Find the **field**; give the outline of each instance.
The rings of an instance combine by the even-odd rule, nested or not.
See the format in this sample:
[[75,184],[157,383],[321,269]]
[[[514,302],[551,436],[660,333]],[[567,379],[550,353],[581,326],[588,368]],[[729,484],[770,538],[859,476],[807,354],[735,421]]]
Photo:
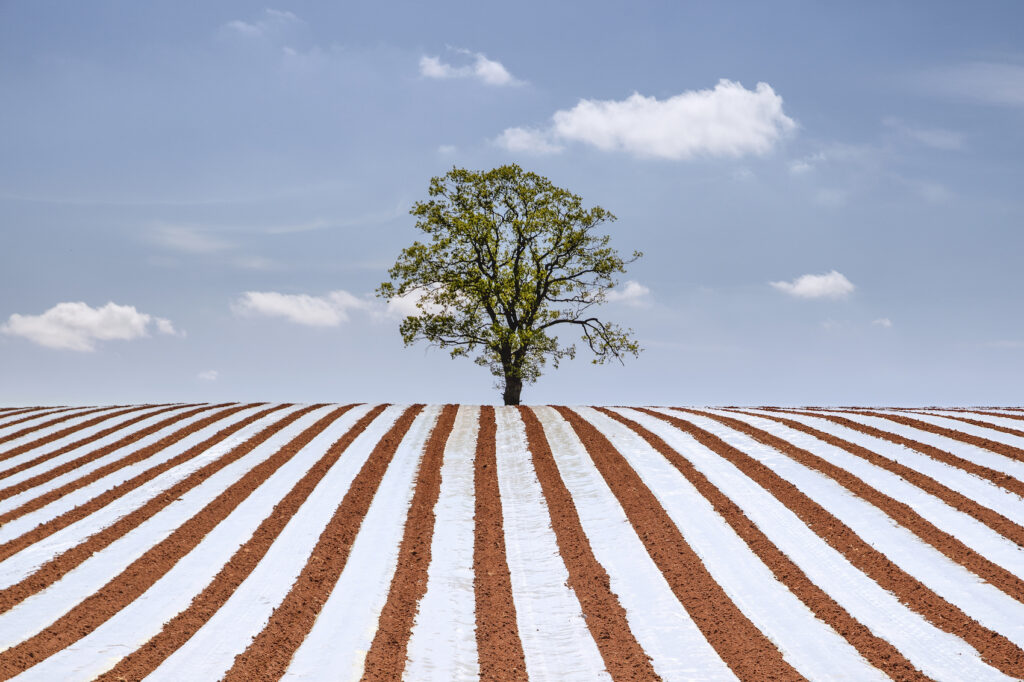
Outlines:
[[279,679],[540,680],[861,680],[886,679],[988,680],[1024,678],[1024,409],[482,407],[443,405],[173,405],[0,409],[0,680],[275,680]]

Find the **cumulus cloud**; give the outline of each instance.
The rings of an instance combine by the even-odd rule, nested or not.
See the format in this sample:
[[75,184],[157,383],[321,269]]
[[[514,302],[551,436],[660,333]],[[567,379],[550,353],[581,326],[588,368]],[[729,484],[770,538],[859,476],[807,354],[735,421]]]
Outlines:
[[87,352],[95,350],[97,342],[111,340],[131,340],[148,336],[150,327],[154,327],[159,334],[178,335],[171,321],[139,312],[134,306],[120,305],[110,302],[100,308],[93,308],[83,302],[61,302],[39,315],[12,314],[6,323],[0,326],[0,333],[23,337],[39,345],[51,348]]
[[633,280],[627,280],[621,288],[611,290],[606,293],[606,297],[609,302],[617,302],[636,307],[641,307],[649,305],[649,296],[651,292],[649,288]]
[[313,296],[305,294],[285,294],[277,292],[246,292],[234,303],[233,308],[237,314],[257,316],[280,317],[301,325],[320,327],[334,327],[349,320],[349,311],[368,308],[370,303],[344,290],[337,290],[322,296]]
[[301,23],[301,19],[292,12],[267,8],[258,19],[251,21],[235,20],[225,23],[224,28],[229,31],[244,36],[255,38],[263,37],[290,25]]
[[425,77],[437,79],[472,78],[493,86],[509,86],[523,84],[513,76],[500,62],[488,58],[482,53],[478,53],[460,48],[449,48],[452,52],[470,57],[471,63],[456,66],[442,61],[440,57],[424,55],[419,62],[420,74]]
[[892,321],[888,318],[877,318],[870,323],[875,326],[879,326],[885,328],[891,328],[893,325]]
[[833,270],[826,274],[805,274],[789,282],[782,281],[770,282],[771,286],[783,292],[798,298],[815,299],[827,298],[836,299],[848,297],[856,288],[843,274]]
[[198,373],[197,378],[202,381],[212,382],[217,380],[219,376],[219,372],[216,370],[206,370]]
[[[534,148],[550,154],[550,149],[536,141],[543,138],[549,146],[572,141],[587,144],[603,151],[622,151],[639,157],[681,160],[699,156],[734,157],[761,155],[771,151],[784,134],[796,127],[796,123],[783,112],[783,99],[767,83],[758,83],[753,91],[736,82],[723,79],[712,89],[686,91],[664,100],[635,93],[623,100],[580,100],[573,109],[555,111],[550,127],[543,131],[529,131]],[[515,150],[511,145],[524,140],[521,128],[510,128],[495,140],[513,151],[529,151],[528,147]]]

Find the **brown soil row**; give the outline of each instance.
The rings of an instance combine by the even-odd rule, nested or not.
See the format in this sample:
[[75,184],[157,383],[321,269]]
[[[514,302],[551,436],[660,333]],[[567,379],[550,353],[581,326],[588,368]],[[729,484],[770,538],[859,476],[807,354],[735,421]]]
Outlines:
[[648,656],[634,636],[629,626],[625,610],[612,590],[608,574],[596,558],[582,527],[573,499],[562,479],[542,426],[532,410],[520,406],[519,411],[525,425],[528,445],[547,506],[561,556],[569,574],[568,584],[578,598],[588,627],[601,654],[607,670],[615,680],[660,680]]
[[886,590],[894,594],[907,606],[921,615],[936,627],[963,639],[976,649],[985,661],[1005,674],[1024,677],[1024,652],[1004,636],[983,626],[943,599],[911,575],[902,570],[887,557],[866,542],[833,515],[763,464],[708,432],[683,419],[649,410],[642,410],[688,433],[768,491],[796,515],[811,529],[856,567]]
[[[77,449],[82,448],[117,431],[125,429],[147,419],[179,408],[175,406],[160,409],[137,416],[123,423],[115,425],[87,437],[66,445],[54,451],[45,453],[18,465],[0,472],[0,480]],[[21,452],[12,451],[5,457],[18,455],[46,444],[38,441],[27,445],[23,448],[18,448]],[[210,409],[216,406],[198,408],[199,410]],[[52,439],[48,439],[42,439],[50,443]]]
[[[47,406],[34,406],[32,407],[27,407],[5,408],[7,411],[0,415],[0,419],[8,419],[15,416],[20,416],[24,417],[29,413],[35,413],[26,417],[29,419],[39,417],[39,412],[47,412],[53,414],[60,412],[78,408],[65,406],[59,408],[55,408]],[[18,423],[23,420],[14,420],[0,424],[0,429]]]
[[[139,597],[190,551],[260,485],[333,421],[346,408],[338,408],[308,428],[273,455],[250,470],[199,512],[150,549],[95,593],[78,604],[43,631],[0,653],[0,676],[14,676],[83,638]],[[306,410],[324,406],[315,405]]]
[[0,443],[8,442],[17,438],[30,435],[34,432],[68,420],[99,412],[106,413],[67,428],[59,430],[36,440],[0,453],[0,460],[5,460],[69,435],[107,420],[129,413],[154,407],[156,405],[141,405],[110,411],[110,408],[99,408],[68,414],[64,414],[55,419],[38,424],[0,438]]
[[309,559],[283,601],[274,611],[265,627],[244,652],[236,656],[233,665],[223,679],[229,682],[248,682],[258,680],[279,680],[283,676],[294,653],[310,631],[324,604],[334,588],[347,562],[352,545],[383,477],[401,441],[424,405],[414,405],[403,413],[392,427],[376,445],[352,482],[342,501],[320,536]]
[[1024,483],[1010,475],[975,463],[935,447],[837,415],[808,411],[794,411],[790,413],[821,418],[877,438],[882,439],[918,452],[936,460],[984,479],[1004,489],[1024,497]]
[[[0,545],[0,561],[54,533],[73,524],[176,466],[204,452],[254,421],[280,409],[285,406],[275,406],[237,422],[218,432],[203,442],[174,457],[131,478],[55,518],[36,526],[31,531]],[[1,524],[37,510],[58,499],[99,479],[103,475],[96,472],[48,492],[0,516]],[[250,406],[241,405],[223,410],[193,424],[131,455],[142,459],[148,458],[166,447]]]
[[1017,544],[1024,547],[1024,527],[912,468],[889,459],[860,446],[792,419],[775,414],[755,413],[736,410],[742,413],[775,421],[844,450],[902,478],[961,512],[966,514]]
[[[44,427],[49,424],[51,425],[72,417],[95,412],[102,409],[111,409],[109,408],[96,408],[83,411],[76,407],[66,407],[49,411],[49,408],[28,408],[19,412],[20,418],[4,423],[0,427],[5,429],[43,416],[39,412],[45,412],[45,417],[77,410],[75,413],[66,415],[61,418],[27,428],[16,433],[6,434],[0,437],[0,443],[6,442],[14,438],[29,434],[33,430]],[[5,418],[13,415],[8,413]]]
[[474,585],[476,608],[476,638],[481,681],[519,681],[528,679],[513,597],[503,529],[503,516],[497,474],[496,451],[496,424],[494,407],[482,406],[479,416],[479,426],[474,465],[475,501],[474,572]]
[[[36,571],[19,582],[0,590],[0,613],[6,612],[25,599],[51,585],[93,555],[143,523],[163,509],[222,469],[250,452],[256,447],[313,408],[307,408],[287,415],[215,461],[195,472],[165,491],[150,499],[142,506],[77,545],[66,550],[41,566]],[[229,427],[196,448],[217,442],[229,436],[236,429]],[[268,409],[266,414],[285,406]],[[77,510],[73,510],[69,514],[78,514]]]
[[736,419],[699,411],[693,411],[747,435],[759,442],[784,454],[791,459],[830,478],[858,497],[868,502],[950,559],[998,588],[1016,600],[1024,602],[1024,579],[987,559],[951,535],[939,529],[907,505],[877,490],[846,470],[783,439]]
[[889,642],[875,635],[819,587],[748,518],[738,505],[715,486],[684,457],[672,448],[659,437],[636,422],[610,410],[599,408],[603,412],[631,429],[657,451],[685,477],[711,505],[782,584],[812,611],[815,615],[843,637],[872,665],[882,670],[895,680],[923,680],[927,678]]
[[434,508],[440,494],[441,474],[445,446],[453,428],[458,409],[457,405],[446,405],[434,427],[423,453],[399,551],[396,570],[391,582],[388,598],[382,610],[375,635],[365,660],[362,680],[385,682],[401,679],[405,667],[408,644],[419,603],[426,591],[435,519]]
[[[219,406],[203,406],[183,413],[179,413],[139,430],[134,431],[117,441],[91,451],[74,459],[44,471],[36,475],[0,490],[0,500],[4,500],[31,489],[108,455],[128,447],[162,429],[172,426],[178,422]],[[140,460],[138,452],[106,465],[88,474],[94,480],[99,472],[106,474]],[[47,455],[44,459],[49,459],[52,455]]]
[[[1015,429],[988,422],[967,417],[945,414],[943,415],[930,415],[933,416],[941,416],[942,418],[949,419],[1000,432],[1020,437],[1024,437],[1024,430]],[[920,414],[920,412],[915,412],[912,414]]]
[[994,452],[1019,462],[1024,462],[1024,449],[1018,448],[1002,443],[956,430],[942,427],[928,422],[903,416],[864,410],[855,412],[865,416],[880,417],[899,424],[946,437],[961,442]]
[[624,510],[634,529],[675,595],[719,656],[741,680],[803,680],[802,676],[787,663],[778,649],[742,612],[708,571],[654,495],[625,459],[597,429],[568,408],[555,408],[569,422],[586,448],[597,468]]
[[[190,603],[189,607],[164,624],[161,632],[123,659],[113,668],[96,679],[101,681],[116,682],[127,680],[140,680],[154,670],[212,618],[241,584],[247,579],[300,508],[349,446],[386,407],[382,405],[374,408],[360,419],[338,440],[326,452],[276,505],[249,539],[236,552],[206,588]],[[339,409],[338,416],[354,406],[350,405]]]

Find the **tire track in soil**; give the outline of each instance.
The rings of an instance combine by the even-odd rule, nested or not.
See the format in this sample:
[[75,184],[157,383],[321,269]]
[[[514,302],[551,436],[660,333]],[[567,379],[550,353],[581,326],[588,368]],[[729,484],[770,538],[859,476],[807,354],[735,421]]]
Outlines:
[[837,483],[857,497],[871,504],[926,543],[954,562],[993,585],[1017,601],[1024,602],[1024,579],[989,560],[948,533],[938,528],[914,511],[910,505],[899,501],[875,489],[850,472],[781,438],[739,420],[698,410],[691,410],[696,414],[712,419],[782,453],[787,457],[812,470],[819,472]]
[[[85,428],[101,423],[106,420],[125,414],[159,406],[147,404],[148,405],[133,406],[109,412],[81,423],[60,430],[33,441],[0,453],[0,461],[5,460],[72,434]],[[102,407],[63,415],[58,418],[27,428],[0,438],[0,444],[29,435],[34,431],[44,429],[71,419],[112,409],[106,407]],[[182,406],[176,405],[168,409]]]
[[609,575],[595,557],[579,518],[578,512],[568,489],[562,479],[542,426],[532,409],[519,407],[519,413],[524,423],[528,446],[549,512],[551,524],[560,552],[569,575],[568,584],[580,602],[586,622],[608,671],[614,680],[660,680],[648,656],[631,631],[625,610],[611,588]]
[[[222,456],[146,502],[143,506],[127,514],[77,545],[66,550],[40,566],[35,572],[16,583],[0,590],[0,613],[6,612],[22,601],[50,586],[97,552],[108,546],[152,517],[186,493],[199,485],[222,469],[246,455],[262,443],[315,407],[311,406],[289,414]],[[195,448],[197,454],[212,441],[218,442],[230,436],[245,424],[236,428],[230,427],[214,435],[211,439]],[[285,404],[268,409],[264,414],[268,414],[289,405]],[[253,421],[262,415],[253,415]]]
[[414,494],[410,505],[399,551],[395,574],[392,579],[387,600],[380,615],[378,627],[365,660],[362,680],[384,682],[401,679],[406,663],[408,644],[419,603],[426,591],[435,519],[434,509],[440,493],[441,473],[445,447],[455,422],[458,406],[449,404],[444,406],[427,442],[418,468]]
[[[181,420],[224,405],[201,406],[186,412],[177,414],[142,429],[133,432],[115,442],[99,448],[65,463],[47,470],[13,485],[0,489],[0,502],[22,493],[117,451],[126,448],[148,436],[174,424]],[[140,460],[137,452],[103,466],[85,476],[89,478],[102,471],[104,475]]]
[[1024,430],[1015,429],[988,422],[978,420],[967,417],[944,414],[939,415],[928,413],[922,413],[919,411],[915,411],[910,414],[925,414],[929,416],[938,417],[949,419],[976,426],[1020,437],[1024,437]]
[[[125,481],[59,516],[38,525],[27,533],[0,545],[0,561],[84,518],[157,477],[161,474],[207,451],[212,447],[253,422],[287,406],[278,405],[249,416],[214,434],[210,438],[180,454]],[[23,505],[0,516],[0,525],[42,508],[56,500],[81,488],[102,477],[90,475],[76,480],[29,501]],[[182,430],[136,453],[142,460],[163,449],[233,414],[257,404],[229,408],[186,427]]]
[[481,680],[494,681],[523,681],[528,680],[522,643],[520,638],[505,545],[502,508],[497,470],[495,409],[490,406],[482,406],[479,415],[479,425],[474,464],[474,588],[476,604],[476,637]]
[[594,426],[567,407],[554,407],[569,423],[586,448],[595,465],[621,505],[634,529],[676,596],[705,637],[729,668],[742,680],[804,680],[802,676],[785,661],[780,651],[741,611],[707,570],[700,558],[687,542],[652,492],[619,452]]
[[860,446],[792,419],[788,419],[777,414],[754,413],[741,410],[732,410],[740,413],[772,420],[799,431],[846,451],[896,475],[937,498],[951,507],[969,516],[1020,546],[1024,547],[1024,527],[920,472],[912,468],[889,459]]
[[[342,435],[277,504],[252,535],[235,553],[204,590],[194,598],[188,607],[165,624],[161,632],[121,660],[110,670],[97,677],[97,681],[117,682],[123,680],[140,680],[151,673],[195,633],[206,624],[250,575],[309,496],[350,445],[387,406],[380,405],[373,408]],[[330,415],[333,421],[356,405],[347,405]]]
[[[0,472],[0,480],[4,479],[49,460],[60,456],[78,448],[82,448],[100,439],[150,418],[180,408],[176,405],[147,413],[133,418],[123,423],[115,425],[87,437],[66,445],[54,451],[45,453],[25,462]],[[46,444],[29,443],[22,452],[11,452],[4,455],[3,459],[15,456]],[[200,409],[215,409],[219,405],[214,405],[207,408]]]
[[[644,408],[636,409],[667,422],[694,437],[699,442],[736,467],[752,480],[769,492],[830,546],[841,554],[854,566],[883,588],[897,596],[898,600],[939,629],[959,637],[976,649],[985,662],[1007,675],[1024,678],[1024,652],[1003,635],[985,627],[942,598],[865,541],[833,515],[763,464],[712,434],[683,419]],[[672,408],[682,412],[698,412],[684,408]]]
[[810,411],[797,411],[793,410],[781,414],[791,413],[821,418],[868,435],[900,445],[948,465],[974,475],[1017,495],[1024,498],[1024,483],[1010,475],[975,463],[952,454],[942,449],[836,415]]
[[865,410],[854,412],[864,416],[880,417],[899,424],[949,438],[964,443],[988,450],[1019,462],[1024,462],[1024,450],[1010,445],[967,433],[933,424],[929,422],[898,415]]
[[888,641],[875,635],[818,586],[747,517],[737,504],[714,485],[688,460],[657,436],[638,423],[606,408],[595,408],[631,429],[661,455],[689,481],[780,582],[814,613],[821,620],[847,640],[870,664],[897,680],[928,680],[925,676]]
[[[215,499],[136,560],[99,590],[78,604],[41,632],[0,653],[0,676],[13,676],[29,668],[86,636],[144,593],[185,555],[199,544],[208,532],[227,516],[260,485],[331,423],[344,408],[338,408],[316,422],[268,458],[248,471]],[[298,415],[327,406],[322,404],[310,406],[293,414]]]
[[407,409],[376,445],[349,487],[341,503],[322,533],[308,561],[283,601],[274,611],[265,627],[244,652],[236,656],[233,665],[223,678],[223,682],[249,682],[255,680],[279,680],[284,674],[292,656],[309,632],[347,563],[352,545],[375,494],[400,443],[424,405],[418,404]]

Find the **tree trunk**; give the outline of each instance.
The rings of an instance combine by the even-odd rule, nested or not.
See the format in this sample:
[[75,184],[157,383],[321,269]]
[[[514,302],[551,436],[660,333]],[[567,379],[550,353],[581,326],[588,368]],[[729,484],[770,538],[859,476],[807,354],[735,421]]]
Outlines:
[[522,378],[505,376],[505,386],[503,394],[504,405],[520,405],[520,396],[522,388]]

